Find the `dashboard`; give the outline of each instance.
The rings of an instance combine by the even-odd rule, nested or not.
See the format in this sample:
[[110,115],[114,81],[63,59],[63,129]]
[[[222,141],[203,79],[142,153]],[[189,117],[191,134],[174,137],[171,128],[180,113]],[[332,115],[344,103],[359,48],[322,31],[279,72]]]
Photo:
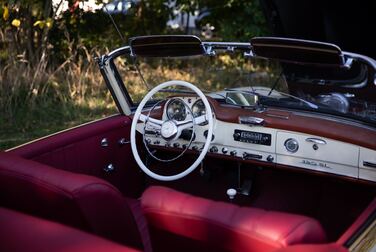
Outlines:
[[[289,111],[267,109],[263,111],[255,111],[242,108],[236,108],[222,104],[213,99],[209,99],[213,110],[214,126],[212,139],[208,154],[213,156],[227,158],[239,161],[252,162],[262,165],[287,167],[297,169],[320,172],[376,182],[376,129],[347,123],[331,118],[325,118]],[[207,125],[203,122],[192,129],[185,129],[177,140],[169,141],[162,138],[159,134],[142,127],[138,127],[139,132],[145,132],[145,140],[151,147],[175,150],[187,150],[198,153],[202,148],[207,136]],[[205,107],[200,99],[196,97],[172,97],[160,108],[162,120],[175,120],[181,122],[188,121],[205,114]]]

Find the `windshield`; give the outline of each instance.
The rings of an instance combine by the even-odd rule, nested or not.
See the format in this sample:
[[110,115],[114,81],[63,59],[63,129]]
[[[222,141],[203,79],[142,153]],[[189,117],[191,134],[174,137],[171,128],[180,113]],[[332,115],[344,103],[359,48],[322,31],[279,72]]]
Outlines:
[[[219,102],[242,107],[281,107],[294,110],[300,110],[350,118],[373,124],[376,124],[376,103],[365,96],[363,88],[367,85],[368,68],[364,65],[357,63],[349,70],[341,69],[310,67],[277,62],[279,61],[244,57],[244,52],[217,51],[215,55],[210,56],[204,55],[187,57],[151,58],[136,57],[136,58],[117,59],[116,64],[131,98],[135,104],[141,101],[148,91],[155,86],[166,81],[175,80],[181,80],[189,82],[197,86],[208,95],[218,100]],[[154,96],[155,100],[171,96],[171,91]],[[172,93],[177,94],[179,90],[174,89]]]

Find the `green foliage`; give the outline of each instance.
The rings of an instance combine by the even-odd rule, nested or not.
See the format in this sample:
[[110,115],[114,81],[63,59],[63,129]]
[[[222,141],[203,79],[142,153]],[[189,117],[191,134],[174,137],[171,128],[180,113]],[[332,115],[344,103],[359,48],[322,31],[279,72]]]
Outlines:
[[240,1],[230,0],[223,0],[219,1],[215,0],[207,0],[203,1],[199,1],[201,8],[206,8],[211,14],[201,21],[201,25],[205,25],[205,23],[209,23],[215,27],[216,36],[221,40],[240,41],[249,41],[252,37],[265,35],[269,33],[267,26],[266,20],[262,12],[260,4],[258,0],[244,0]]
[[[119,37],[107,14],[102,11],[86,12],[79,8],[78,3],[86,0],[68,0],[69,9],[59,15],[50,0],[0,0],[0,149],[7,148],[34,138],[90,120],[114,113],[116,109],[105,86],[92,56],[97,56],[124,44]],[[194,13],[198,10],[208,9],[211,14],[202,21],[201,25],[208,23],[215,26],[215,39],[221,40],[248,41],[251,37],[267,34],[266,23],[257,0],[236,1],[232,0],[177,0],[175,7],[184,13]],[[175,16],[172,9],[165,0],[141,0],[131,8],[126,15],[120,14],[112,15],[126,41],[132,36],[158,34],[184,33],[184,30],[178,31],[169,30],[166,26],[167,21]],[[98,4],[104,0],[97,0]],[[140,86],[134,86],[135,90]]]

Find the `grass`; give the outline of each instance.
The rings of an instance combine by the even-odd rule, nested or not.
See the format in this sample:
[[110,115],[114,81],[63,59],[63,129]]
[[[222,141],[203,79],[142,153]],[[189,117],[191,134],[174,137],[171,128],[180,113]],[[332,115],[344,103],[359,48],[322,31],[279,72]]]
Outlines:
[[24,111],[18,111],[16,116],[10,121],[0,117],[0,149],[7,149],[43,136],[97,119],[116,113],[117,111],[113,103],[108,104],[104,104],[104,99],[91,99],[91,100],[82,104],[66,103],[68,104],[53,104],[45,103],[32,109],[25,108],[21,109]]
[[0,149],[4,150],[43,136],[99,118],[114,114],[117,110],[111,96],[106,87],[93,56],[99,54],[94,50],[89,52],[83,47],[79,48],[86,54],[74,54],[64,62],[56,66],[47,63],[48,58],[42,58],[37,65],[32,65],[18,57],[10,57],[1,65],[0,74]]
[[[41,59],[39,64],[32,66],[19,58],[8,60],[0,70],[0,149],[7,149],[40,137],[90,121],[108,116],[118,112],[116,107],[99,71],[98,67],[92,55],[98,55],[97,51],[93,50],[89,52],[83,47],[79,49],[85,54],[74,54],[64,62],[57,66],[47,64],[47,59]],[[210,57],[205,61],[199,60],[189,63],[178,61],[174,63],[168,62],[140,62],[140,68],[147,82],[153,86],[167,80],[179,79],[193,83],[203,90],[221,90],[226,87],[233,87],[247,85],[256,85],[260,83],[272,83],[276,77],[276,71],[270,69],[268,65],[264,66],[222,56],[216,64]],[[149,91],[141,81],[133,66],[125,59],[119,59],[117,63],[118,70],[122,76],[126,76],[127,87],[134,100],[138,101]],[[256,72],[267,74],[259,78]]]

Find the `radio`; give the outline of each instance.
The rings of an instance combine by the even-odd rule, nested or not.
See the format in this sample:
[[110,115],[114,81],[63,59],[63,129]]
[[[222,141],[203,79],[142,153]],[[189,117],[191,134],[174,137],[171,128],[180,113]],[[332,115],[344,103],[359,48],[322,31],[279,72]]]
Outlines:
[[235,142],[236,141],[250,143],[255,144],[271,146],[271,134],[262,133],[258,132],[247,131],[243,130],[239,130],[235,129],[234,132],[233,137]]

